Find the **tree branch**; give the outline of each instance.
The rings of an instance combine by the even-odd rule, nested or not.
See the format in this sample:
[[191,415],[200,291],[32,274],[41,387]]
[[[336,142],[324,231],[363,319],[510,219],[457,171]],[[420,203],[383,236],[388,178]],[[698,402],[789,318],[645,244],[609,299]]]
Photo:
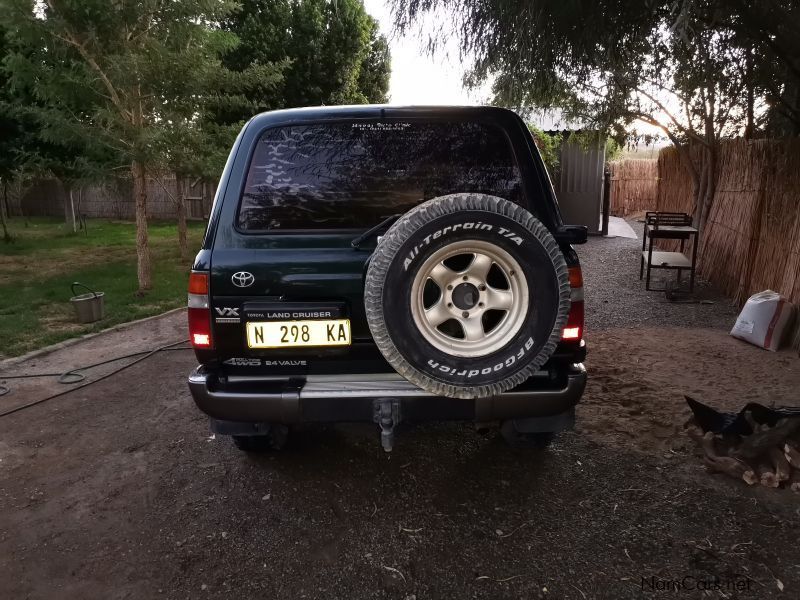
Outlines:
[[796,107],[784,98],[783,94],[771,85],[765,85],[766,88],[772,98],[782,105],[789,111],[791,120],[795,120],[800,121],[800,107]]
[[670,120],[680,131],[696,141],[704,145],[708,145],[704,138],[697,134],[692,127],[691,124],[687,127],[680,123],[672,113],[667,109],[663,103],[641,88],[637,87],[636,92],[641,94],[654,103]]
[[[107,90],[111,100],[114,105],[119,111],[123,118],[130,119],[131,115],[124,105],[117,90],[109,78],[89,51],[78,39],[76,35],[67,27],[65,27],[66,36],[51,33],[54,37],[76,48],[79,53],[89,66],[93,70],[97,73]],[[47,0],[47,5],[53,12],[59,13],[52,0]]]

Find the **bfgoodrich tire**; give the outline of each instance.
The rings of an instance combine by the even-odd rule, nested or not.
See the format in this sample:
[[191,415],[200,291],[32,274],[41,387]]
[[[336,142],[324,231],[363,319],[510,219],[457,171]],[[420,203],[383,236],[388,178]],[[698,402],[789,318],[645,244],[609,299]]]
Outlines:
[[522,207],[498,197],[481,194],[453,194],[426,201],[399,219],[380,241],[371,260],[365,280],[365,307],[371,334],[384,357],[405,379],[434,394],[460,398],[479,398],[501,393],[523,382],[549,359],[556,347],[569,312],[570,296],[567,266],[557,242],[542,223]]

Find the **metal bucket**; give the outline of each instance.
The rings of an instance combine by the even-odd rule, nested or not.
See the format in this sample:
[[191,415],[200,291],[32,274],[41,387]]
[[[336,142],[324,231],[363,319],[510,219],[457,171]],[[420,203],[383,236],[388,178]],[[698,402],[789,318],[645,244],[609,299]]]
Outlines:
[[[104,303],[104,292],[96,292],[87,286],[78,282],[74,282],[71,287],[72,293],[75,295],[69,299],[75,309],[77,319],[79,323],[91,323],[100,320],[105,316]],[[77,287],[81,287],[87,289],[91,293],[77,295],[75,289]]]

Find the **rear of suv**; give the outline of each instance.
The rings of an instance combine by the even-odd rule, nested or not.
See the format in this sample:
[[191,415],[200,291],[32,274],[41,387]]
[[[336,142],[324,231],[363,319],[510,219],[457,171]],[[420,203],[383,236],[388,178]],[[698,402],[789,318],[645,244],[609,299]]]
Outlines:
[[550,182],[527,127],[514,112],[493,107],[455,108],[357,106],[283,110],[258,115],[245,125],[231,151],[217,191],[203,245],[194,262],[189,283],[189,329],[199,365],[189,376],[189,386],[197,406],[210,417],[213,432],[230,435],[242,450],[282,446],[292,425],[305,422],[374,422],[379,426],[384,449],[392,449],[395,427],[400,421],[465,420],[483,424],[498,422],[504,438],[514,445],[543,446],[574,422],[574,408],[585,388],[582,276],[573,244],[586,241],[586,228],[563,225]]

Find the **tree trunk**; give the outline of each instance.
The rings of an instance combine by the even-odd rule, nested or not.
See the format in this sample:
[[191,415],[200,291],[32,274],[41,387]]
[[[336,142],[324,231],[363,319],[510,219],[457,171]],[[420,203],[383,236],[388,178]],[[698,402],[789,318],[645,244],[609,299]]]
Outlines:
[[705,191],[708,179],[707,174],[708,164],[706,160],[705,151],[700,154],[700,168],[698,178],[693,182],[694,208],[693,220],[696,227],[700,228],[704,207]]
[[707,164],[705,160],[705,156],[702,151],[699,155],[699,160],[696,161],[697,154],[693,151],[694,146],[690,143],[676,145],[682,163],[684,168],[690,176],[692,181],[692,196],[694,203],[692,216],[694,224],[698,227],[702,217],[703,207],[703,199],[705,196],[705,188],[707,181],[706,172]]
[[189,259],[189,254],[187,236],[187,209],[185,201],[185,179],[180,175],[176,174],[176,203],[177,225],[178,240],[180,252],[180,259],[182,263],[187,263]]
[[707,159],[706,179],[702,204],[702,210],[698,227],[699,231],[704,231],[710,214],[713,203],[716,190],[717,164],[717,149],[714,144],[707,149]]
[[77,208],[75,212],[79,224],[78,228],[84,228],[86,224],[85,223],[85,219],[82,218],[81,214],[83,197],[84,193],[84,189],[82,185],[78,186],[78,199]]
[[6,189],[5,198],[6,214],[7,218],[16,217],[22,217],[21,203],[19,201],[22,195],[22,185],[16,178],[12,178],[11,183]]
[[0,200],[0,223],[2,224],[3,232],[3,239],[5,243],[10,243],[13,239],[8,230],[6,218],[8,201],[7,203],[8,189],[8,185],[4,178],[3,180],[3,197],[1,202]]
[[71,229],[73,233],[77,233],[77,226],[76,222],[74,198],[72,185],[62,182],[62,186],[66,192],[64,201],[65,219],[67,227]]
[[[800,112],[800,82],[795,82],[794,99],[794,108]],[[792,120],[793,136],[800,136],[800,118],[793,118]],[[794,113],[796,115],[798,114]]]
[[753,139],[755,132],[755,119],[754,114],[755,94],[754,85],[752,79],[752,65],[753,61],[752,54],[752,48],[747,52],[746,65],[746,71],[745,75],[746,79],[746,124],[744,134],[744,138],[748,140]]
[[146,171],[142,163],[134,160],[131,166],[135,204],[136,230],[137,272],[139,289],[137,293],[141,294],[152,288],[151,260],[148,243],[147,206]]

